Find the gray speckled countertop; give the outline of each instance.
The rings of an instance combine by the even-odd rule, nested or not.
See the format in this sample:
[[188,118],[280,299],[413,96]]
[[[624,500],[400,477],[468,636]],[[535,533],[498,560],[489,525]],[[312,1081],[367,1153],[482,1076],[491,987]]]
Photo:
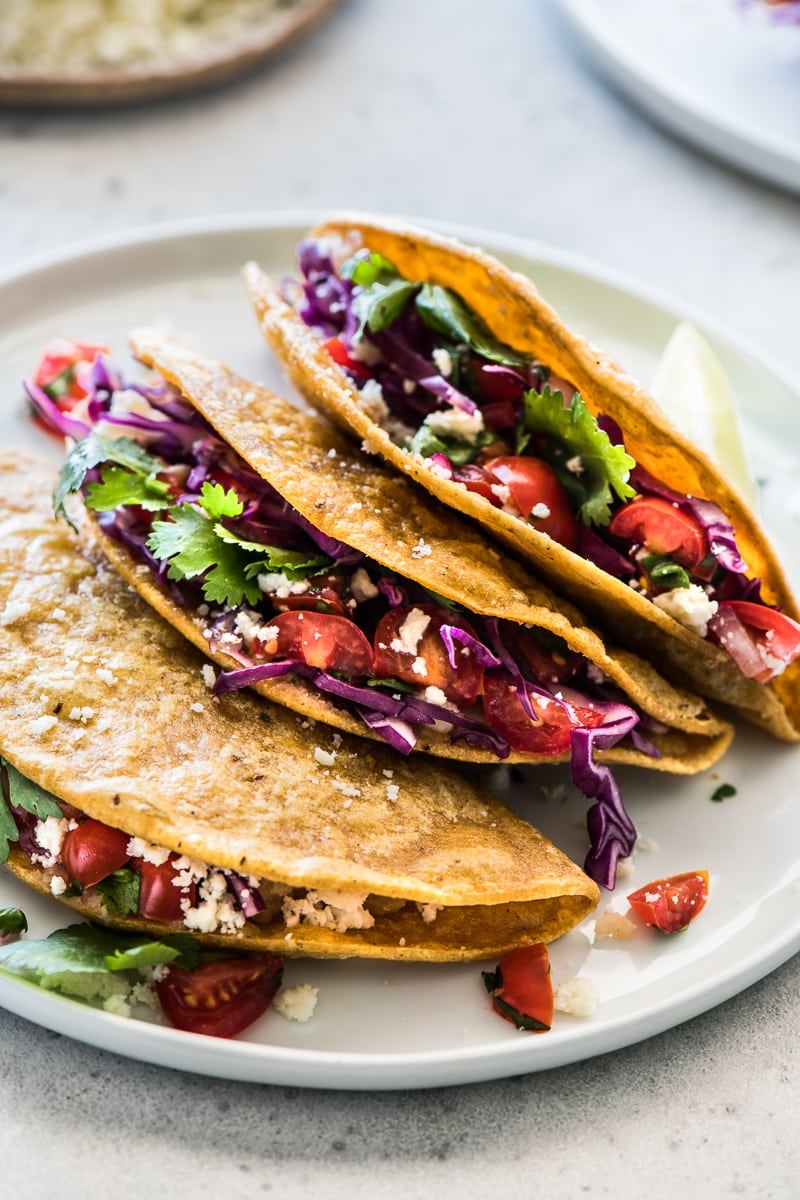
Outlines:
[[[800,377],[796,298],[800,251],[799,201],[703,158],[657,130],[615,96],[582,60],[547,0],[349,0],[332,21],[256,74],[225,90],[156,106],[88,114],[0,113],[0,272],[27,258],[94,235],[179,218],[240,211],[349,207],[400,212],[515,233],[576,251],[667,290],[745,334],[789,373]],[[623,1051],[539,1075],[438,1091],[380,1094],[319,1092],[226,1083],[144,1065],[67,1040],[0,1011],[0,1195],[19,1200],[95,1200],[118,1195],[280,1197],[519,1196],[795,1196],[800,1169],[798,1058],[800,959],[796,958],[727,1004],[674,1030]]]

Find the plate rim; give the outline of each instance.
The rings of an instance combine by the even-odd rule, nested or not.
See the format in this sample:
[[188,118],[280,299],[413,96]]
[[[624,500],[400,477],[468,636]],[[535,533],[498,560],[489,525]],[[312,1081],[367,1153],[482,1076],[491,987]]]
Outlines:
[[[16,1014],[90,1044],[146,1062],[164,1063],[158,1051],[168,1045],[176,1051],[167,1065],[202,1074],[255,1082],[311,1087],[382,1090],[445,1086],[507,1077],[585,1061],[657,1035],[719,1005],[767,975],[800,951],[800,913],[797,928],[781,929],[749,958],[744,972],[738,962],[715,974],[711,988],[699,980],[675,1002],[666,997],[637,1016],[618,1015],[593,1032],[582,1022],[570,1026],[556,1042],[506,1042],[403,1053],[337,1051],[208,1038],[107,1013],[0,972],[0,1004]],[[90,239],[28,257],[0,273],[0,291],[35,279],[36,275],[90,257],[128,250],[145,242],[149,245],[198,237],[211,238],[248,231],[284,234],[308,227],[320,219],[320,212],[294,209],[269,212],[246,212],[145,225]],[[649,285],[582,256],[527,238],[438,221],[413,222],[560,269],[612,288],[677,320],[689,318],[769,373],[791,395],[797,387],[747,342],[703,313]],[[86,1022],[91,1029],[75,1033]],[[577,1040],[579,1053],[570,1052]],[[131,1049],[125,1043],[143,1043]]]

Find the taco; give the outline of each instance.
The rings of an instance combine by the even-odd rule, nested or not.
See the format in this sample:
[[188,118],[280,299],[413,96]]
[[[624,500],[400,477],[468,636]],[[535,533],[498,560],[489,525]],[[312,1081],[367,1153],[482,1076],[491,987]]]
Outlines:
[[67,527],[48,513],[52,474],[22,454],[0,456],[0,752],[3,756],[0,837],[13,873],[93,921],[159,934],[189,929],[210,945],[284,954],[440,961],[478,959],[560,936],[588,914],[598,900],[597,887],[544,837],[481,789],[425,760],[411,765],[388,750],[300,720],[288,711],[245,692],[215,701],[203,680],[203,658],[136,596],[92,547],[81,553]]
[[715,464],[672,427],[648,396],[601,353],[568,329],[530,283],[481,251],[433,234],[347,216],[320,226],[300,247],[298,283],[285,285],[286,300],[254,264],[245,271],[262,332],[305,397],[374,453],[409,475],[442,502],[477,521],[601,623],[616,639],[655,662],[670,677],[734,708],[781,739],[800,738],[800,616],[774,552],[752,513]]
[[696,697],[674,688],[635,655],[609,648],[578,612],[491,545],[480,531],[439,507],[406,481],[355,451],[330,425],[152,331],[140,331],[131,339],[138,358],[158,370],[158,381],[132,390],[98,357],[85,381],[88,397],[69,416],[71,433],[81,438],[63,468],[55,505],[61,509],[67,492],[79,490],[98,521],[110,561],[152,605],[225,669],[214,684],[217,694],[248,685],[309,718],[386,741],[405,755],[413,749],[467,762],[570,762],[576,786],[598,802],[590,810],[589,874],[611,886],[617,856],[629,854],[636,836],[607,761],[631,763],[690,774],[714,763],[728,745],[732,731]]

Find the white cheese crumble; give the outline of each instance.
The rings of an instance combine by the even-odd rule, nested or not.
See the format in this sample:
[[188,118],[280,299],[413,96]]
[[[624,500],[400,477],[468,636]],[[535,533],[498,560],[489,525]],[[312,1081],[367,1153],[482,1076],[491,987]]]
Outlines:
[[374,916],[363,907],[367,894],[309,890],[305,896],[296,897],[288,896],[284,898],[282,910],[286,926],[291,929],[302,923],[323,928],[329,928],[337,932],[345,932],[351,929],[368,929],[374,926]]
[[424,658],[420,656],[417,656],[412,663],[411,668],[413,673],[423,677],[427,677],[427,667]]
[[216,674],[212,665],[210,664],[204,664],[202,668],[202,677],[205,685],[210,691],[214,688],[216,680]]
[[192,907],[188,898],[181,900],[184,924],[188,929],[210,934],[218,930],[224,934],[233,934],[244,926],[246,919],[228,892],[227,879],[223,872],[209,869],[207,874],[198,884],[198,904]]
[[591,979],[580,977],[574,977],[557,986],[554,992],[554,1008],[558,1011],[564,1012],[576,1017],[587,1018],[593,1016],[600,1002],[600,993],[597,984]]
[[307,1022],[313,1015],[316,1008],[319,988],[306,984],[280,990],[273,1001],[273,1008],[286,1019],[303,1023]]
[[709,621],[718,610],[718,602],[711,599],[700,585],[690,584],[688,588],[675,588],[655,596],[653,601],[655,605],[682,625],[702,637],[707,635]]
[[285,598],[291,595],[303,594],[309,590],[309,582],[305,579],[292,581],[282,572],[259,574],[257,580],[260,591],[269,594],[274,594],[279,598]]
[[436,705],[442,706],[447,703],[447,699],[443,690],[435,686],[429,686],[424,689],[422,698],[427,702]]
[[330,768],[334,765],[336,757],[336,751],[327,752],[317,745],[313,752],[313,756],[317,763]]
[[190,710],[195,713],[201,714],[205,711],[202,703],[198,702],[195,702],[190,705]]
[[400,627],[396,636],[391,640],[390,648],[398,653],[404,653],[416,656],[419,644],[431,620],[430,615],[415,607],[408,614]]
[[0,617],[0,626],[9,626],[30,612],[30,605],[28,602],[19,600],[8,600]]
[[430,545],[426,543],[421,536],[418,541],[412,549],[411,553],[411,557],[415,559],[421,559],[432,555],[432,549]]
[[67,717],[73,721],[79,721],[85,725],[95,714],[94,709],[88,706],[78,707],[76,706],[71,709]]
[[425,924],[430,924],[434,922],[439,912],[444,906],[431,903],[417,903],[417,908]]
[[453,476],[452,470],[448,467],[426,458],[425,464],[431,474],[440,479],[448,481],[452,480]]
[[97,668],[96,673],[99,679],[103,682],[107,684],[107,686],[112,686],[117,683],[117,678],[109,668]]
[[40,736],[51,729],[58,724],[58,720],[55,716],[43,715],[33,720],[29,725],[30,732],[35,736]]
[[536,519],[547,519],[551,514],[551,510],[544,502],[539,502],[531,508],[530,516]]
[[126,850],[128,855],[135,858],[141,858],[145,861],[159,867],[168,860],[170,854],[169,850],[140,838],[131,837],[127,843]]
[[582,459],[579,455],[576,455],[567,460],[565,464],[568,471],[577,476],[581,475],[584,470]]
[[389,409],[384,399],[382,389],[377,380],[369,379],[364,383],[359,392],[361,407],[369,418],[381,425],[389,415]]
[[372,581],[366,570],[361,566],[350,576],[350,589],[353,596],[359,604],[376,598],[379,594],[379,589]]
[[50,880],[50,891],[53,896],[57,897],[64,894],[67,889],[67,882],[61,875],[53,875]]
[[474,413],[468,413],[462,409],[452,408],[447,410],[436,410],[426,416],[424,423],[435,435],[452,438],[473,445],[484,428],[484,420],[481,412],[478,408]]
[[628,940],[632,935],[635,928],[634,923],[624,915],[613,911],[609,909],[599,914],[595,923],[595,939],[608,940]]
[[387,799],[393,803],[398,800],[400,791],[399,785],[391,783],[386,783],[386,789]]
[[443,348],[435,348],[432,355],[433,361],[441,375],[448,378],[452,372],[452,360],[451,356],[447,350]]
[[69,822],[66,818],[48,817],[43,820],[38,820],[33,831],[34,840],[44,853],[31,855],[31,860],[47,868],[51,868],[57,864],[66,835],[70,828],[76,828],[76,821]]
[[500,502],[504,506],[509,504],[510,500],[510,490],[507,484],[490,484],[490,489],[492,493]]

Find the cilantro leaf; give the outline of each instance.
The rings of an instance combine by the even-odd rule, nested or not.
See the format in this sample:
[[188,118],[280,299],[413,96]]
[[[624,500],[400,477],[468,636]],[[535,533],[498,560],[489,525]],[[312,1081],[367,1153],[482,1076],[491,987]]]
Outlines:
[[390,327],[404,310],[417,289],[417,285],[399,278],[387,284],[377,283],[355,294],[352,303],[352,308],[359,321],[359,326],[355,337],[360,339],[366,327],[375,333]]
[[737,789],[732,785],[727,783],[723,783],[716,788],[710,799],[715,802],[720,802],[737,794]]
[[168,496],[169,490],[167,485],[153,476],[140,473],[133,473],[122,467],[114,465],[103,471],[101,482],[90,482],[86,495],[86,506],[93,511],[109,511],[125,505],[137,505],[148,511],[157,511],[168,507],[170,503]]
[[379,253],[374,251],[366,253],[362,251],[342,264],[340,271],[342,276],[349,279],[355,284],[367,289],[376,283],[386,284],[399,277],[399,272],[392,262]]
[[244,507],[235,490],[231,488],[227,491],[220,483],[211,483],[207,481],[202,484],[199,500],[199,504],[211,518],[218,520],[223,517],[235,518],[242,514]]
[[129,868],[122,868],[115,871],[105,879],[97,884],[97,890],[107,911],[112,914],[124,917],[137,913],[138,908],[141,878],[137,872]]
[[28,930],[27,918],[22,910],[16,907],[5,907],[0,909],[0,940],[11,937],[15,937]]
[[65,509],[65,501],[70,494],[79,491],[89,470],[105,462],[111,462],[127,468],[136,474],[155,475],[160,468],[160,463],[133,440],[126,438],[106,440],[93,433],[75,445],[62,466],[53,496],[54,515],[58,518],[63,516],[72,527],[77,528]]
[[641,564],[657,587],[664,590],[671,590],[677,588],[689,588],[691,581],[688,572],[679,564],[667,556],[654,554],[644,556],[641,560]]
[[134,969],[173,962],[187,970],[193,970],[200,958],[200,946],[194,937],[187,933],[178,933],[164,936],[157,940],[141,936],[134,944],[120,946],[105,957],[106,966],[112,971]]
[[[524,430],[531,434],[545,434],[560,446],[562,460],[564,448],[571,457],[579,457],[581,465],[580,482],[584,491],[584,497],[577,515],[586,524],[606,525],[610,520],[610,506],[613,500],[612,492],[623,501],[635,495],[635,490],[627,481],[635,462],[622,446],[612,444],[578,393],[574,394],[569,404],[565,406],[562,393],[545,386],[540,393],[532,389],[525,394],[523,420]],[[523,437],[517,449],[520,453],[527,440]]]
[[215,529],[216,522],[203,510],[190,504],[184,503],[169,510],[169,520],[155,521],[147,540],[148,547],[157,557],[170,563],[168,574],[171,579],[192,579],[203,575],[202,586],[205,599],[210,602],[235,606],[245,598],[254,605],[260,597],[259,585],[246,577],[244,560],[236,547],[221,540]]
[[18,826],[9,805],[21,808],[43,821],[48,817],[63,818],[63,813],[55,797],[28,779],[0,757],[0,864],[8,859],[11,843],[16,843],[19,838]]
[[243,550],[258,553],[262,557],[257,561],[248,563],[245,568],[246,579],[251,579],[262,573],[283,572],[291,580],[304,578],[332,565],[332,560],[323,554],[315,555],[301,551],[296,551],[261,543],[245,540],[218,523],[215,527],[216,534],[223,542],[239,547]]
[[471,350],[492,362],[513,366],[522,366],[528,364],[529,358],[516,352],[493,336],[479,316],[473,312],[457,293],[443,287],[426,283],[422,285],[416,300],[416,309],[424,323],[437,332],[444,335],[456,343],[466,344]]

